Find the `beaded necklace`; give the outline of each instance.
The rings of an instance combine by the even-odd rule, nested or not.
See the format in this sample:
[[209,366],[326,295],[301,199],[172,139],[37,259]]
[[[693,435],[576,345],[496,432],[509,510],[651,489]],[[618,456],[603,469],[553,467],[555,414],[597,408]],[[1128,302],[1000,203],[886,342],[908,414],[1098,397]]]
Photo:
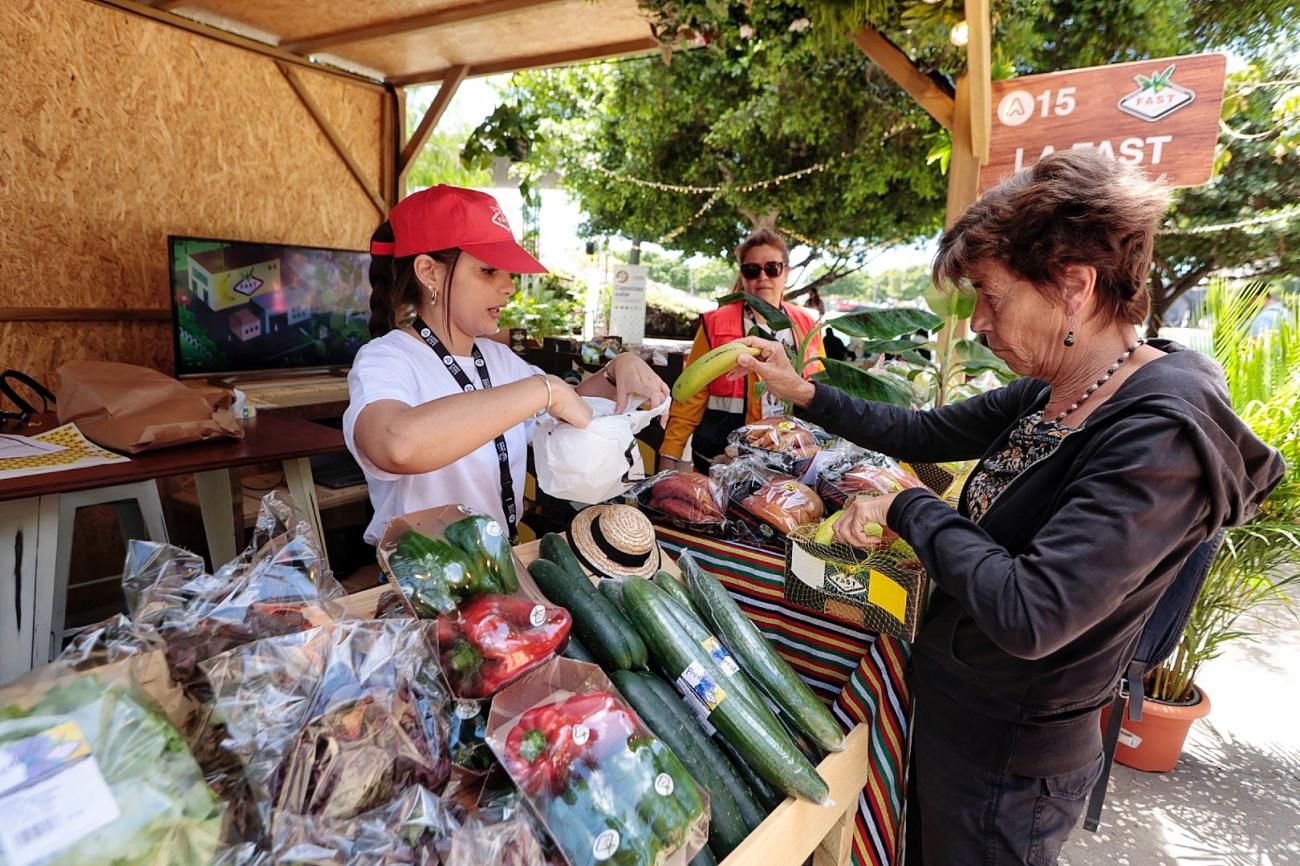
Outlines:
[[1128,359],[1136,349],[1147,341],[1144,337],[1131,344],[1119,358],[1109,366],[1105,374],[1087,388],[1077,400],[1053,419],[1050,423],[1057,426],[1067,417],[1076,410],[1103,385],[1112,378],[1115,373]]

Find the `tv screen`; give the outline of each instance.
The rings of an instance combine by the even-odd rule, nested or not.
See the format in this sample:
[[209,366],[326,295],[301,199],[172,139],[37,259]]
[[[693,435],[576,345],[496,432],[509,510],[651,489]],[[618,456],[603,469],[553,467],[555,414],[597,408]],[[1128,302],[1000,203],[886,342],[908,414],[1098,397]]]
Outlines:
[[369,336],[369,252],[173,236],[169,240],[174,349],[178,376],[217,376],[255,372],[300,372],[349,366]]

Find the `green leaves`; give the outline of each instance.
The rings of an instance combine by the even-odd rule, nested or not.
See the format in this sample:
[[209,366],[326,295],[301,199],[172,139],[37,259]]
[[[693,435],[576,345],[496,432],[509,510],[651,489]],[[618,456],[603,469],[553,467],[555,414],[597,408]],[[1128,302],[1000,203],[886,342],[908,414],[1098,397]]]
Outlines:
[[973,314],[976,302],[976,292],[968,283],[955,286],[948,284],[942,287],[932,285],[925,294],[926,305],[937,315],[945,319],[969,319]]
[[862,368],[846,362],[824,358],[825,369],[814,376],[814,380],[825,383],[860,398],[910,408],[914,403],[912,389],[906,380],[888,373]]
[[928,332],[937,330],[942,323],[938,317],[928,311],[912,308],[886,308],[868,310],[848,314],[825,321],[824,324],[852,337],[874,340],[886,340],[921,330]]
[[792,322],[784,312],[764,301],[756,295],[740,292],[735,292],[723,296],[717,300],[719,307],[738,301],[744,301],[753,311],[764,319],[768,328],[773,332],[792,328]]

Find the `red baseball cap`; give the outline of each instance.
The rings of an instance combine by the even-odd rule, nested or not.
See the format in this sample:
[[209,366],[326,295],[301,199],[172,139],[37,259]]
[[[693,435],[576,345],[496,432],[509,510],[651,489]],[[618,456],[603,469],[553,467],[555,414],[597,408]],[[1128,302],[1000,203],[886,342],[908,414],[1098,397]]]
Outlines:
[[489,265],[511,273],[546,273],[546,269],[515,240],[505,215],[495,198],[484,192],[441,184],[406,196],[390,211],[388,219],[394,233],[393,256],[402,257],[454,248],[459,248]]

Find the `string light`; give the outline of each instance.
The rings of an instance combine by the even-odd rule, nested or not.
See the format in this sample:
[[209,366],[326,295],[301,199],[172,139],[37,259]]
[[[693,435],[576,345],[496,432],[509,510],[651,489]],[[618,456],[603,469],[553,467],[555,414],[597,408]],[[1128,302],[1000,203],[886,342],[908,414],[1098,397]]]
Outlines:
[[1300,208],[1287,208],[1270,214],[1262,215],[1242,220],[1219,224],[1167,229],[1160,233],[1167,235],[1194,235],[1243,228],[1275,222],[1284,221],[1300,216]]
[[710,209],[720,196],[720,192],[715,191],[710,197],[692,217],[687,222],[670,232],[661,237],[658,243],[661,245],[666,245],[680,235],[692,224],[701,217],[704,213]]
[[662,191],[680,192],[696,194],[731,192],[747,193],[780,185],[785,182],[827,170],[838,160],[848,156],[848,152],[841,152],[838,157],[765,180],[743,184],[728,184],[712,186],[700,186],[665,183],[647,180],[619,173],[599,165],[590,165],[591,169],[613,180]]
[[950,34],[950,40],[954,46],[960,47],[967,46],[969,39],[969,26],[966,20],[962,20],[952,27]]

